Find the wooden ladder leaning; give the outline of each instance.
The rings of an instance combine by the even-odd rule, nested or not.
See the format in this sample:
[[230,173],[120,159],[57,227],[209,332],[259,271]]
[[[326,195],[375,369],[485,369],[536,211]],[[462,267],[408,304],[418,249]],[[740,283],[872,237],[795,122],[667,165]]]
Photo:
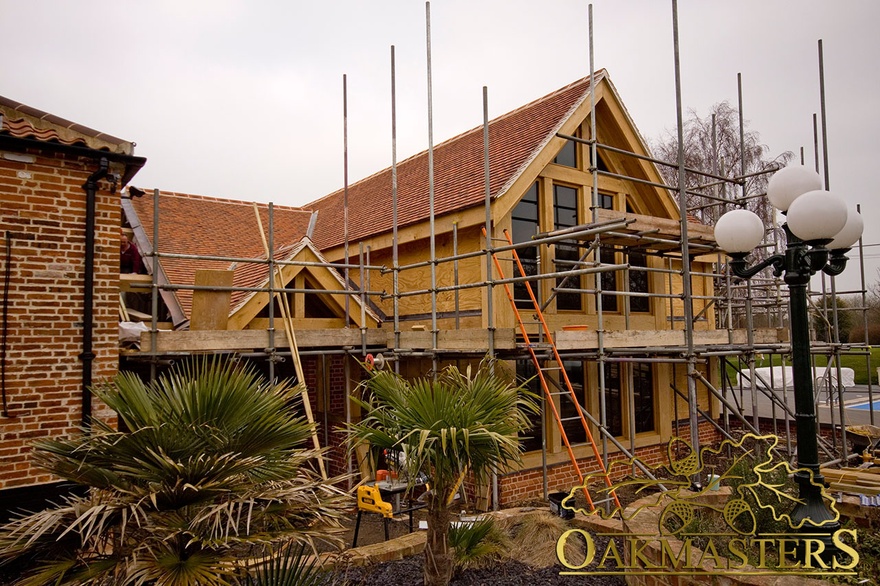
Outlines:
[[[540,306],[529,282],[523,281],[538,320],[542,328],[547,347],[551,350],[556,367],[543,366],[535,351],[537,344],[532,343],[516,303],[510,284],[503,283],[506,294],[510,303],[525,345],[536,368],[537,374],[546,399],[546,404],[550,406],[559,431],[581,485],[584,486],[584,475],[565,430],[564,421],[554,399],[557,395],[561,401],[568,400],[573,402],[596,461],[604,478],[607,487],[612,488],[612,483],[586,418],[582,407],[564,367],[563,363]],[[561,383],[566,389],[559,392],[552,392],[546,374],[550,371],[560,372]],[[594,502],[585,485],[583,491],[591,510],[595,510],[595,505],[605,500],[613,502],[619,510],[620,503],[615,492],[611,489],[609,499]],[[525,276],[526,272],[515,249],[511,248],[512,256],[520,275]],[[505,275],[497,254],[492,252],[493,261],[500,278],[505,281]],[[508,230],[503,230],[508,245],[513,246],[513,242]]]

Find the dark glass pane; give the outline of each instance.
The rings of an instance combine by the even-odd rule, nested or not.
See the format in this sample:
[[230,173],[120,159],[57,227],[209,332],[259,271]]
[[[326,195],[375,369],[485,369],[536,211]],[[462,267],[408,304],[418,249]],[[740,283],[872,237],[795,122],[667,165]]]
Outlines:
[[599,204],[602,209],[614,210],[614,197],[611,195],[603,194],[599,194]]
[[[528,416],[532,426],[531,430],[519,434],[521,443],[526,451],[542,450],[542,438],[541,413],[535,414],[529,412]],[[518,360],[516,363],[516,370],[517,378],[522,381],[531,379],[528,386],[530,391],[536,394],[539,398],[539,403],[543,405],[543,392],[541,388],[534,363],[530,360]]]
[[[629,270],[629,288],[630,292],[641,293],[649,293],[649,287],[648,272],[639,270]],[[650,312],[650,299],[647,297],[630,297],[630,310],[633,312]],[[633,267],[647,267],[647,259],[645,254],[640,252],[630,252],[628,256],[628,262]]]
[[564,145],[554,161],[557,164],[577,168],[576,151],[576,146],[574,142],[569,140]]
[[[534,183],[514,209],[512,213],[512,239],[516,243],[529,241],[532,237],[539,232],[539,208],[537,183]],[[517,250],[525,271],[525,275],[519,272],[518,267],[514,267],[513,272],[514,276],[533,276],[538,274],[538,247],[529,247]],[[515,283],[514,288],[514,298],[518,308],[533,308],[525,283]],[[532,281],[533,292],[536,288],[537,282]]]
[[[586,433],[580,420],[578,410],[568,395],[564,382],[560,379],[561,391],[565,391],[565,395],[560,397],[560,417],[563,421],[563,428],[571,444],[582,443],[586,442]],[[574,393],[581,405],[585,407],[584,382],[584,372],[583,361],[563,361],[564,367],[572,386]]]
[[[578,225],[578,190],[567,186],[554,185],[554,225],[556,230],[573,227]],[[563,261],[580,261],[581,251],[577,241],[571,240],[557,242],[555,249],[555,259]],[[557,296],[557,310],[582,310],[582,294],[561,292]],[[582,288],[582,281],[578,275],[567,279],[557,277],[557,286],[561,286],[578,289]],[[575,265],[567,263],[557,263],[555,268],[557,272],[573,269]]]
[[655,430],[654,411],[654,403],[653,370],[651,364],[635,363],[633,366],[634,370],[633,375],[633,395],[635,415],[635,420],[636,434]]
[[[618,291],[617,271],[610,271],[608,272],[603,272],[601,278],[602,287],[603,291]],[[602,306],[603,312],[614,312],[618,311],[618,297],[615,295],[602,294]],[[603,264],[612,264],[616,263],[616,256],[613,247],[605,246],[600,247],[600,259]]]
[[623,412],[621,398],[621,384],[619,363],[606,363],[604,368],[605,376],[605,399],[606,427],[615,437],[623,435]]

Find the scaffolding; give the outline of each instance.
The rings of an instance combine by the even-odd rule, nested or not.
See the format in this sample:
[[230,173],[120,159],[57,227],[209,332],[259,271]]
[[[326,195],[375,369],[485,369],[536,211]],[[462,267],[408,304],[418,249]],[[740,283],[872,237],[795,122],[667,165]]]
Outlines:
[[[599,413],[578,407],[600,433],[603,470],[614,452],[631,458],[637,453],[634,384],[625,384],[630,431],[627,444],[608,430],[606,365],[615,364],[631,377],[633,363],[662,363],[671,367],[676,429],[687,420],[692,448],[699,449],[699,423],[706,420],[721,436],[730,438],[738,428],[753,431],[770,430],[785,437],[781,450],[792,460],[796,451],[789,425],[794,418],[785,366],[790,348],[787,338],[762,335],[762,328],[782,331],[787,325],[787,291],[781,279],[763,273],[744,283],[732,277],[723,255],[711,239],[693,235],[692,213],[717,207],[727,210],[764,194],[745,193],[746,170],[731,178],[710,170],[686,169],[683,164],[682,107],[678,67],[677,23],[674,30],[679,149],[678,161],[669,162],[603,143],[597,137],[592,35],[593,20],[590,6],[590,138],[561,134],[557,137],[589,147],[589,171],[592,177],[589,223],[538,235],[526,242],[496,244],[490,183],[488,93],[483,87],[483,134],[485,197],[485,237],[481,250],[462,253],[458,250],[458,225],[452,226],[453,254],[439,257],[435,248],[435,229],[430,53],[430,10],[426,13],[428,44],[428,190],[430,201],[428,259],[403,265],[399,259],[396,129],[395,56],[391,46],[392,210],[392,266],[370,265],[370,248],[359,242],[358,262],[351,262],[348,222],[348,148],[345,140],[344,261],[317,264],[343,273],[348,287],[333,292],[289,287],[268,277],[266,288],[224,287],[209,290],[266,292],[271,300],[277,295],[334,293],[346,296],[345,334],[335,348],[278,348],[274,330],[278,319],[270,302],[264,350],[245,353],[248,358],[266,361],[272,378],[275,364],[289,355],[338,354],[365,360],[368,354],[384,354],[397,369],[406,358],[430,358],[435,374],[442,360],[470,360],[483,355],[509,361],[533,359],[542,366],[562,368],[568,359],[596,363]],[[831,333],[812,345],[815,367],[823,367],[827,383],[816,392],[815,401],[828,407],[827,435],[820,438],[820,449],[827,461],[846,461],[849,457],[841,357],[864,357],[867,372],[871,372],[863,246],[859,240],[860,287],[856,291],[837,292],[834,276],[810,294]],[[596,322],[595,343],[575,348],[559,345],[558,356],[505,332],[502,340],[494,317],[495,288],[526,282],[536,284],[550,280],[551,298],[537,300],[544,309],[561,294],[578,294],[593,301]],[[606,218],[599,200],[599,178],[603,176],[649,185],[678,195],[678,235],[638,229],[631,217]],[[616,344],[605,327],[604,301],[613,298],[622,303],[623,329],[630,330],[632,300],[648,297],[654,307],[663,307],[667,332],[677,333],[672,342]],[[150,362],[153,377],[158,363],[170,356],[158,347],[160,299],[179,289],[199,290],[198,286],[171,285],[161,270],[161,259],[187,256],[161,251],[159,239],[159,190],[155,190],[152,246],[144,252],[151,272],[152,315],[148,347],[130,357]],[[493,259],[530,246],[540,249],[562,242],[576,242],[583,253],[578,261],[545,263],[555,269],[527,276],[521,268],[510,277],[494,277]],[[461,330],[459,295],[470,288],[486,291],[484,343],[449,348],[437,320],[454,318],[454,331]],[[677,170],[679,182],[674,186],[599,169],[600,150]],[[418,296],[430,298],[430,335],[426,345],[410,346],[401,325],[401,299]],[[393,334],[390,338],[372,336],[363,318],[356,332],[350,327],[348,299],[357,298],[362,315],[371,299],[391,302]],[[274,211],[270,203],[265,258],[197,257],[230,262],[266,265],[267,275],[274,275],[284,266],[308,266],[308,262],[279,260],[273,236]],[[856,343],[839,339],[839,318],[843,310],[861,315],[866,338]],[[485,279],[475,282],[460,279],[460,261],[485,258]],[[611,262],[620,250],[635,250],[659,260],[644,267]],[[401,277],[407,271],[430,268],[430,285],[420,289],[403,289]],[[666,284],[663,291],[629,291],[627,285],[635,271]],[[720,404],[718,418],[700,408],[697,397],[699,387]],[[391,275],[392,292],[370,290],[370,274]],[[702,190],[685,189],[684,172],[697,174],[709,181]],[[623,290],[605,289],[602,275],[613,271],[622,275]],[[782,367],[780,382],[771,368],[769,379],[757,373],[761,358]],[[437,299],[441,293],[452,293],[454,311],[440,314]],[[836,303],[840,294],[860,295],[861,305],[844,309]],[[690,260],[715,255],[714,269],[695,270]],[[778,226],[767,229],[766,248],[779,251]],[[453,284],[438,285],[438,267],[452,266]],[[691,286],[694,279],[711,280],[715,290],[695,293]],[[718,196],[718,184],[742,189],[739,197]],[[546,442],[542,442],[543,491],[548,494]],[[867,387],[870,421],[874,425],[873,386],[869,375]],[[575,286],[581,274],[594,277],[592,288]],[[150,240],[141,227],[133,226],[139,245]],[[743,135],[741,79],[738,103],[741,141]],[[677,386],[679,367],[685,370],[686,389]],[[493,505],[498,506],[498,480],[493,482]],[[689,406],[686,414],[678,414],[679,397]],[[353,392],[346,360],[347,393]],[[695,327],[712,317],[712,327]],[[548,335],[537,330],[534,335],[539,342]],[[688,196],[699,198],[697,205],[688,205]],[[352,421],[346,400],[345,421]],[[709,370],[716,372],[718,381],[713,383]],[[822,100],[824,149],[824,94]],[[695,315],[695,301],[702,307]]]

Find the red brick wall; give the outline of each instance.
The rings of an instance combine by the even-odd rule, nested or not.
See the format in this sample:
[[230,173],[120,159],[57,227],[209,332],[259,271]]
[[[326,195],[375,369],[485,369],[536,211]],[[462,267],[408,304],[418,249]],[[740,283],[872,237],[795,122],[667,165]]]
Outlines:
[[[331,476],[341,475],[348,472],[346,435],[339,430],[345,426],[345,403],[346,399],[345,366],[346,355],[332,354],[323,357],[308,356],[303,359],[303,369],[318,426],[321,442],[330,448],[326,456],[327,473]],[[350,374],[354,380],[351,384],[353,393],[357,384],[358,374],[362,372],[361,367],[351,358]],[[358,467],[352,459],[354,472],[358,473]]]
[[[519,471],[499,477],[499,504],[503,507],[527,500],[541,499],[543,495],[543,479],[541,467]],[[576,471],[570,460],[547,468],[549,492],[566,491],[580,484]],[[668,463],[666,443],[636,449],[636,455],[642,462],[651,467]],[[701,421],[698,426],[701,445],[714,445],[720,441],[720,436],[709,421]],[[577,460],[581,471],[585,475],[598,472],[600,467],[597,461],[592,456]],[[617,480],[631,471],[628,466],[618,466],[616,475],[612,473],[612,480]],[[679,430],[683,439],[689,440],[689,425],[686,421],[680,424]],[[608,459],[612,461],[625,459],[621,454],[615,453]]]
[[[89,175],[97,169],[97,161],[69,156],[0,152],[0,223],[4,245],[0,253],[0,275],[6,274],[5,243],[6,230],[25,235],[34,239],[12,238],[6,366],[6,388],[9,417],[0,417],[0,489],[52,481],[53,477],[32,467],[29,461],[29,442],[35,439],[76,434],[81,421],[82,363],[78,357],[82,350],[82,334],[86,195],[82,187]],[[118,195],[110,195],[108,182],[102,180],[97,197],[94,308],[93,381],[98,382],[114,375],[118,365],[118,270],[120,212]],[[93,406],[93,416],[108,419],[111,414],[97,402]]]

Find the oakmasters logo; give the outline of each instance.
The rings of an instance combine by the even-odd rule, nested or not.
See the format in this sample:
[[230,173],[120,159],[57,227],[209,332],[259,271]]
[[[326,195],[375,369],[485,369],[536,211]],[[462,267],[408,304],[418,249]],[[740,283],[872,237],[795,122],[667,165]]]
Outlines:
[[[832,518],[810,526],[794,519],[791,510],[801,503],[792,475],[797,471],[777,455],[778,437],[747,434],[737,441],[726,440],[716,448],[706,447],[696,453],[686,441],[674,437],[667,446],[668,463],[650,467],[637,459],[613,461],[610,466],[610,476],[619,477],[639,468],[657,479],[631,478],[606,487],[601,472],[585,477],[583,485],[573,488],[561,502],[561,508],[603,518],[596,524],[609,529],[594,533],[581,529],[569,529],[557,541],[557,557],[566,568],[561,575],[665,575],[716,576],[744,575],[853,576],[859,559],[856,530],[839,528],[839,515],[833,498],[808,474],[811,484],[821,490],[821,498]],[[628,508],[618,504],[624,492],[636,499]],[[705,487],[694,481],[705,478]]]

